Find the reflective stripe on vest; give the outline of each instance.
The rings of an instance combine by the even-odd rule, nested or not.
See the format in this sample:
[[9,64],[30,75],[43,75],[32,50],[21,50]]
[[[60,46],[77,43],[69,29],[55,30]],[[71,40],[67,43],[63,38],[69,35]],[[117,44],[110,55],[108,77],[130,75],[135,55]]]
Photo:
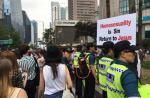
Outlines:
[[106,82],[107,70],[110,65],[110,64],[113,60],[113,59],[106,57],[102,57],[99,61],[98,67],[99,69],[99,75],[98,73],[99,77],[100,88],[105,91],[107,90]]
[[128,70],[128,68],[122,65],[116,64],[115,63],[113,64],[108,68],[107,73],[107,83],[106,81],[107,85],[107,97],[110,98],[124,98],[125,97],[124,90],[123,89],[120,80],[121,82],[121,76],[124,71]]
[[79,68],[79,61],[78,61],[81,53],[79,52],[75,52],[73,62],[74,68]]

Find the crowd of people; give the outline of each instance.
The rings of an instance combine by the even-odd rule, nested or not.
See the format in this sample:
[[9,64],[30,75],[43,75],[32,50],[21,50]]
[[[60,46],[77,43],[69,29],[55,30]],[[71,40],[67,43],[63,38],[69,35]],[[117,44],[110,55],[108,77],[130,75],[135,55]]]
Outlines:
[[[111,41],[103,43],[102,47],[97,47],[92,43],[87,44],[86,46],[80,45],[73,47],[61,48],[57,46],[47,46],[46,50],[39,49],[31,50],[29,46],[25,44],[21,45],[17,51],[11,50],[0,51],[0,86],[4,89],[0,89],[0,98],[65,98],[63,93],[66,88],[69,89],[70,93],[76,98],[94,98],[95,88],[96,83],[102,91],[102,97],[105,98],[139,98],[142,96],[148,96],[139,91],[140,80],[141,72],[141,66],[138,51],[138,47],[130,45],[130,41],[120,41],[115,44]],[[146,90],[142,88],[141,91]],[[141,97],[144,98],[150,98],[148,97]]]

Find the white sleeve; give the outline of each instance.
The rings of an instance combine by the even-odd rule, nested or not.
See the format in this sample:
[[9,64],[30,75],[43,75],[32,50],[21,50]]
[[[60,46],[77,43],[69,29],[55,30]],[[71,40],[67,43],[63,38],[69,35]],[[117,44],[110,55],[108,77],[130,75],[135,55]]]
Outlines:
[[137,56],[138,61],[137,66],[138,76],[140,79],[141,71],[141,61],[139,57],[139,53],[138,51]]
[[139,97],[126,97],[129,98],[141,98]]

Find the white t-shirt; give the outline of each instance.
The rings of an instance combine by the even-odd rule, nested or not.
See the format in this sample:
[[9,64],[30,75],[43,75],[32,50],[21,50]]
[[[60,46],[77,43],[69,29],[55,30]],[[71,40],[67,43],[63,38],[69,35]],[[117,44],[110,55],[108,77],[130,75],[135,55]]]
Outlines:
[[65,88],[66,83],[65,82],[65,78],[66,74],[65,69],[66,66],[63,64],[59,64],[57,67],[58,73],[58,77],[55,79],[53,79],[53,74],[50,66],[46,65],[44,66],[43,70],[43,74],[45,82],[45,89],[44,94],[49,95],[51,95],[57,92],[64,90]]

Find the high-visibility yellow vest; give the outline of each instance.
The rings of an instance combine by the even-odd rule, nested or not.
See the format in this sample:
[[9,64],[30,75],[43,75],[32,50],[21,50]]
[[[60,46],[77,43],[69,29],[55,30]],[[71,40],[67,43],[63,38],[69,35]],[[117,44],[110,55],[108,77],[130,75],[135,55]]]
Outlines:
[[98,66],[99,60],[99,59],[97,56],[95,59],[94,66],[96,73],[97,77],[99,72]]
[[[124,90],[123,89],[121,83],[121,76],[124,71],[128,70],[128,68],[122,65],[117,64],[113,64],[108,68],[107,73],[107,83],[106,81],[107,85],[107,98],[125,98]],[[150,85],[148,84],[144,85],[138,84],[138,89],[140,96],[140,98],[150,98]]]
[[79,52],[75,52],[73,62],[74,68],[79,68],[79,61],[78,61],[81,53]]
[[139,92],[141,97],[139,98],[150,98],[150,84],[146,84],[144,85],[140,85],[138,89]]
[[113,64],[108,68],[107,73],[107,83],[106,81],[107,85],[107,98],[124,98],[125,96],[124,91],[121,84],[121,76],[124,71],[128,70],[129,69],[125,66],[117,64],[113,63],[115,64]]
[[105,91],[107,91],[106,79],[107,75],[107,70],[110,66],[110,65],[113,60],[113,59],[106,57],[102,57],[99,61],[98,66],[99,70],[98,68],[99,71],[98,76],[99,76],[99,80],[98,80],[100,84],[100,88]]

